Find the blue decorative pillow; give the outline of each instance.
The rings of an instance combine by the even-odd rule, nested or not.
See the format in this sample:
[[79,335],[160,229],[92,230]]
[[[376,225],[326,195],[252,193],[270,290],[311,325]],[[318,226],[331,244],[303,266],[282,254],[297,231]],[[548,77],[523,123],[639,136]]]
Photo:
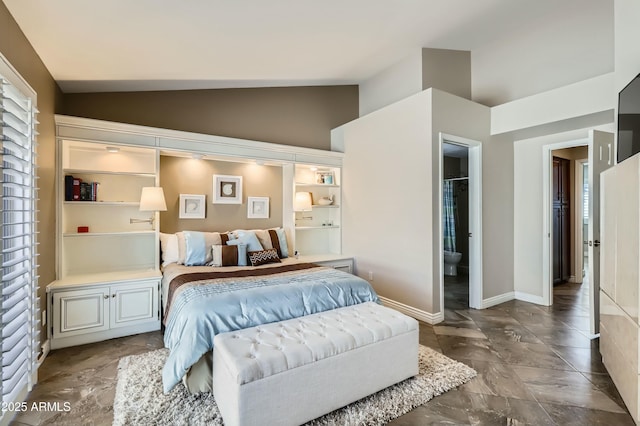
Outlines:
[[281,253],[281,257],[286,259],[289,255],[287,241],[285,230],[282,228],[276,228],[275,232],[276,231],[280,246]]
[[237,256],[238,260],[237,266],[247,266],[247,245],[243,243],[238,239],[233,239],[235,240],[230,240],[225,244],[232,246],[237,246],[238,248],[238,252]]
[[239,244],[245,244],[248,251],[259,251],[263,250],[263,247],[255,233],[251,231],[239,231],[237,237],[234,241],[239,241]]
[[267,231],[270,238],[271,245],[275,249],[278,254],[279,258],[286,258],[289,256],[288,252],[288,248],[284,229],[280,228],[270,229]]
[[185,244],[186,248],[184,265],[188,266],[205,265],[207,262],[207,246],[204,233],[195,231],[184,231]]

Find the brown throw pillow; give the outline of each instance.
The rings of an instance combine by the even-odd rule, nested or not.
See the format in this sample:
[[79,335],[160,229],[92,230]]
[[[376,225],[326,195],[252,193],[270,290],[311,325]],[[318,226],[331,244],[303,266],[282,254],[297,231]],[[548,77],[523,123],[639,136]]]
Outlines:
[[213,245],[212,248],[212,259],[211,266],[221,267],[228,266],[237,266],[239,258],[238,250],[238,246],[220,245]]
[[250,262],[252,266],[257,266],[270,263],[281,263],[280,259],[276,250],[277,249],[270,249],[258,251],[250,251],[248,254]]

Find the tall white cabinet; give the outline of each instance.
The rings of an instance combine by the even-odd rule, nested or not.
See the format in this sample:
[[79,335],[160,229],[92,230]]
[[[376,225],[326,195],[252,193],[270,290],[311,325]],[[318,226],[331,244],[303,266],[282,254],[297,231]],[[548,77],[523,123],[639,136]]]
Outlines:
[[640,321],[639,317],[640,297],[640,211],[640,155],[635,155],[601,174],[601,221],[600,316],[600,350],[603,362],[636,423],[640,423],[640,366],[639,362],[640,348]]
[[[99,135],[88,134],[83,139],[58,136],[57,141],[57,279],[47,287],[48,299],[49,336],[52,349],[160,329],[159,294],[160,280],[157,231],[148,223],[130,223],[130,218],[145,219],[151,214],[138,211],[142,187],[158,185],[159,157],[156,149],[99,142]],[[78,199],[81,184],[84,184],[82,199]]]

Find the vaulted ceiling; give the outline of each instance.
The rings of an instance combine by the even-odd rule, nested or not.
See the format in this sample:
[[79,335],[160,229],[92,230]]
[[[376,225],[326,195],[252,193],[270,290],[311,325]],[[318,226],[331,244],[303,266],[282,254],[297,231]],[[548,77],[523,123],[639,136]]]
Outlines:
[[357,84],[422,47],[476,51],[494,43],[507,40],[524,31],[577,19],[592,0],[393,0],[113,0],[2,0],[64,92],[141,90],[343,84]]

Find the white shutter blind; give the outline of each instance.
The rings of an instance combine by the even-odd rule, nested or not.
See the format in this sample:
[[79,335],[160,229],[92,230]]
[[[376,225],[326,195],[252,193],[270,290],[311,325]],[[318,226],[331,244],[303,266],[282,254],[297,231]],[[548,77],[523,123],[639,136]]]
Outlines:
[[39,343],[39,325],[36,301],[38,280],[37,271],[37,248],[36,235],[37,227],[36,204],[37,198],[36,175],[36,125],[34,100],[9,82],[8,76],[0,75],[0,119],[1,123],[0,138],[2,161],[2,223],[2,250],[0,256],[2,272],[2,285],[0,289],[0,318],[1,330],[0,337],[2,376],[0,388],[3,403],[20,402],[33,385],[32,378],[37,366],[37,350]]

